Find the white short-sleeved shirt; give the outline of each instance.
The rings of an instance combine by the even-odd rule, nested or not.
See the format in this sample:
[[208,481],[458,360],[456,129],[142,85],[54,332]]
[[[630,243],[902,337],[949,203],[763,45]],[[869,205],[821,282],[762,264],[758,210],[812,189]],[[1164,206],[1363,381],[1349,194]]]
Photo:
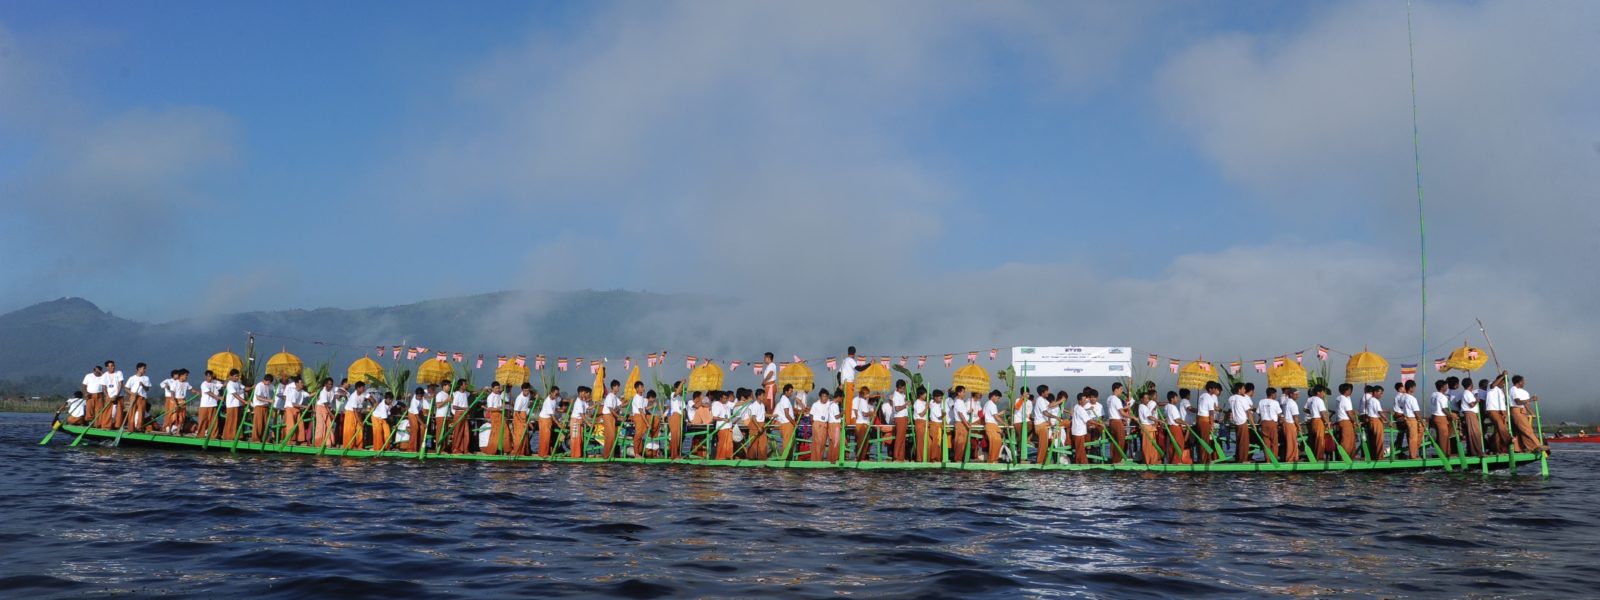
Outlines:
[[251,392],[251,406],[255,407],[271,405],[274,400],[274,394],[271,385],[264,381],[256,383]]
[[328,406],[332,404],[334,399],[336,396],[338,388],[329,386],[318,390],[316,403],[317,406]]
[[244,387],[242,382],[233,381],[229,380],[225,385],[225,408],[238,408],[244,406]]
[[1382,405],[1380,400],[1371,394],[1367,394],[1363,396],[1362,405],[1362,416],[1369,418],[1382,418]]
[[1207,392],[1200,395],[1197,403],[1196,412],[1199,417],[1212,417],[1214,412],[1219,411],[1219,398],[1215,395]]
[[1247,423],[1249,418],[1249,412],[1253,407],[1253,402],[1249,397],[1238,394],[1230,396],[1228,409],[1230,414],[1230,420],[1235,425],[1243,425]]
[[731,417],[732,408],[730,403],[718,400],[712,402],[710,407],[711,415],[716,425],[717,430],[726,430],[731,429],[732,425],[729,421]]
[[1297,423],[1300,411],[1296,402],[1293,399],[1285,398],[1280,401],[1280,405],[1282,416],[1282,420],[1286,423]]
[[1433,403],[1431,416],[1446,416],[1448,407],[1451,401],[1447,394],[1436,391],[1431,396]]
[[452,403],[454,409],[465,410],[471,406],[470,394],[466,390],[455,391],[452,397]]
[[504,407],[504,394],[499,392],[492,392],[485,397],[484,404],[485,408],[490,410],[503,409]]
[[1352,399],[1349,396],[1340,394],[1336,401],[1336,408],[1334,417],[1336,422],[1342,422],[1350,420],[1349,414],[1355,410]]
[[758,401],[753,401],[748,403],[743,412],[745,417],[753,424],[764,424],[767,420],[766,408],[764,402]]
[[1461,397],[1461,411],[1478,414],[1480,410],[1480,403],[1475,392],[1470,390],[1463,390]]
[[140,396],[147,397],[151,384],[148,376],[135,374],[129,377],[124,385],[124,389],[128,392],[130,396]]
[[291,382],[286,384],[279,389],[276,408],[281,409],[296,407],[299,395],[295,385]]
[[891,417],[898,419],[908,418],[908,404],[906,395],[902,392],[896,391],[890,396],[890,405],[893,409]]
[[861,364],[853,357],[848,356],[841,362],[841,383],[853,383],[857,374],[857,367]]
[[615,393],[608,393],[603,399],[600,405],[600,415],[607,415],[618,414],[622,405],[620,398]]
[[1144,425],[1155,425],[1157,420],[1157,413],[1158,405],[1153,400],[1145,403],[1141,403],[1137,405],[1137,415],[1140,423]]
[[1502,388],[1498,387],[1491,387],[1488,391],[1484,405],[1484,409],[1491,411],[1507,411],[1506,397]]
[[1070,434],[1074,436],[1084,436],[1088,434],[1088,423],[1094,419],[1093,409],[1088,405],[1074,405],[1072,409],[1070,430]]
[[426,400],[425,395],[414,394],[409,398],[406,412],[410,415],[421,416]]
[[811,406],[810,413],[814,423],[838,423],[840,419],[840,411],[838,403],[829,401],[815,403]]
[[438,418],[445,418],[450,417],[452,400],[449,392],[441,390],[435,394],[433,401],[433,417]]
[[1513,402],[1513,406],[1525,409],[1531,400],[1531,395],[1525,388],[1513,387],[1511,390],[1511,397]]
[[591,409],[590,402],[582,399],[581,397],[575,397],[572,402],[569,414],[569,419],[574,420],[586,418]]
[[774,419],[777,423],[786,424],[793,422],[795,417],[793,404],[788,395],[779,396],[774,406]]
[[636,394],[631,398],[630,415],[645,415],[649,410],[649,401],[644,395]]
[[1049,422],[1050,418],[1049,416],[1050,404],[1049,400],[1043,396],[1037,396],[1033,402],[1032,411],[1031,409],[1033,425],[1043,425]]
[[994,400],[986,398],[983,402],[981,413],[982,421],[987,425],[998,425],[1002,422],[998,404]]
[[359,411],[365,408],[369,398],[368,392],[355,390],[348,395],[344,403],[343,410],[348,411]]
[[211,381],[202,381],[200,405],[203,408],[214,408],[218,406],[222,388],[222,382],[213,380]]
[[70,418],[81,418],[85,416],[86,410],[86,398],[69,397],[67,401],[67,411]]
[[1277,421],[1281,418],[1282,410],[1278,400],[1270,397],[1265,397],[1257,403],[1256,410],[1260,422],[1264,423],[1272,421]]
[[[1105,418],[1108,420],[1123,420],[1124,401],[1118,396],[1114,394],[1108,397],[1105,403]],[[1141,420],[1143,420],[1143,412],[1140,412]]]
[[1190,399],[1180,397],[1178,401],[1178,407],[1185,422],[1192,425],[1195,421],[1195,416],[1192,403]]
[[1175,426],[1184,423],[1184,411],[1179,405],[1172,403],[1168,403],[1163,407],[1164,415],[1163,422],[1169,426]]
[[1323,397],[1317,395],[1313,395],[1307,399],[1305,410],[1308,419],[1325,419],[1325,414],[1327,411],[1326,403]]
[[104,373],[101,377],[102,384],[104,387],[104,392],[107,396],[112,398],[119,397],[122,391],[122,385],[124,381],[124,375],[119,371]]
[[392,402],[385,399],[377,399],[374,404],[371,418],[375,420],[385,420],[389,418]]
[[104,390],[103,375],[97,375],[91,372],[84,376],[82,383],[88,394],[96,394],[103,393]]
[[769,362],[765,364],[762,370],[762,377],[763,385],[770,384],[775,384],[778,371],[777,364]]
[[554,395],[548,395],[542,399],[536,418],[543,419],[552,419],[556,418],[559,404],[559,399]]
[[1396,396],[1394,407],[1394,411],[1400,415],[1409,418],[1416,418],[1419,407],[1414,397],[1409,394],[1401,393]]
[[945,423],[947,414],[946,405],[942,399],[938,400],[930,400],[928,403],[928,409],[927,420],[939,424]]
[[168,389],[168,393],[171,398],[177,401],[182,402],[186,401],[189,394],[193,391],[193,387],[185,380],[171,380],[171,385]]
[[175,391],[174,385],[179,381],[173,378],[168,378],[161,382],[160,387],[163,392],[163,398],[172,399],[176,397],[180,397]]
[[681,395],[673,395],[669,397],[668,408],[668,415],[680,415],[685,413],[687,409],[686,403]]
[[857,396],[853,400],[851,410],[854,424],[859,425],[870,425],[872,407],[871,402],[864,398]]

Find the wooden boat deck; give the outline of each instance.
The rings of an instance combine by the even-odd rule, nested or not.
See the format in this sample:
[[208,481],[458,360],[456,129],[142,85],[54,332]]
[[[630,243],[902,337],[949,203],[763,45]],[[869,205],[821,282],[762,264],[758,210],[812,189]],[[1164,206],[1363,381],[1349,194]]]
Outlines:
[[[690,458],[675,460],[660,458],[624,458],[516,457],[501,455],[428,453],[394,450],[382,451],[262,443],[246,441],[213,440],[153,433],[124,432],[119,443],[129,445],[233,453],[301,455],[410,460],[459,460],[548,463],[598,463],[804,469],[1017,471],[1104,471],[1202,473],[1252,473],[1371,471],[1475,471],[1505,469],[1539,460],[1538,453],[1521,453],[1483,457],[1453,457],[1447,461],[1436,458],[1416,459],[1333,461],[1287,463],[1221,463],[1186,465],[1102,464],[1076,464],[940,463],[853,461],[832,462],[797,460],[713,460]],[[118,430],[62,425],[63,431],[89,439],[113,440],[118,437]]]

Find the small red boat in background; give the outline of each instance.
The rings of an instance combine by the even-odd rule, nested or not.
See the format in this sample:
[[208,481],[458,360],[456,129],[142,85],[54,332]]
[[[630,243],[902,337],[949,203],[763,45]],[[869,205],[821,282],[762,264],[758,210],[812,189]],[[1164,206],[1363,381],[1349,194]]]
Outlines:
[[1546,437],[1546,443],[1600,443],[1600,434],[1593,434],[1589,435],[1580,435],[1557,437]]

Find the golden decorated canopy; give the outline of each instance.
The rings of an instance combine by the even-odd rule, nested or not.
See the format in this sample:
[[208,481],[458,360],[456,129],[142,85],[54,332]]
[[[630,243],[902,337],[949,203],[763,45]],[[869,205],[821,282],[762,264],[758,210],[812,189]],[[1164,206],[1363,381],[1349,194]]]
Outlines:
[[417,370],[417,382],[421,384],[447,384],[452,380],[454,373],[449,363],[443,360],[430,359],[423,361]]
[[882,392],[888,390],[892,376],[888,368],[877,362],[873,362],[870,366],[856,375],[854,382],[857,390],[865,385],[872,393]]
[[265,368],[266,373],[281,379],[294,377],[302,374],[304,367],[300,358],[283,350],[268,359]]
[[352,363],[347,370],[346,378],[353,383],[358,382],[364,382],[383,381],[384,371],[382,366],[370,357],[364,356]]
[[1306,389],[1308,386],[1308,375],[1306,369],[1299,363],[1284,356],[1273,360],[1278,365],[1268,369],[1268,384],[1272,387]]
[[1465,344],[1451,353],[1446,362],[1447,370],[1451,369],[1469,372],[1483,368],[1489,359],[1487,353],[1480,349]]
[[709,391],[722,389],[724,374],[723,370],[714,363],[706,362],[697,367],[689,374],[688,391]]
[[1351,356],[1346,367],[1346,382],[1354,384],[1371,383],[1381,383],[1385,381],[1389,365],[1385,359],[1378,354],[1365,350]]
[[1217,379],[1214,365],[1199,359],[1186,364],[1178,372],[1179,377],[1178,388],[1202,390],[1206,383]]
[[513,360],[507,360],[504,364],[498,367],[495,372],[495,380],[510,388],[518,387],[529,381],[531,374],[531,370],[525,365],[519,365]]
[[228,379],[230,370],[239,370],[242,374],[243,370],[243,361],[238,355],[229,351],[225,351],[213,355],[208,359],[207,368],[219,379]]
[[952,389],[957,386],[963,387],[975,397],[981,397],[989,392],[991,388],[989,373],[976,363],[965,365],[954,372],[952,379]]
[[786,385],[793,385],[796,390],[808,391],[815,387],[815,376],[812,370],[803,362],[795,362],[783,367],[779,372],[777,384],[780,391]]

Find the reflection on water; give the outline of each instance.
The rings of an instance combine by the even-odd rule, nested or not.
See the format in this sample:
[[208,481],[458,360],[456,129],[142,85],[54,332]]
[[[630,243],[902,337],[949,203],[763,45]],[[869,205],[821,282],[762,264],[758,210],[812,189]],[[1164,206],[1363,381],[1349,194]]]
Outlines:
[[7,510],[0,532],[0,586],[29,597],[164,593],[299,598],[311,593],[359,597],[528,595],[719,596],[860,594],[867,596],[1246,595],[1269,594],[1587,596],[1598,570],[1589,561],[1598,528],[1587,503],[1599,491],[1600,454],[1558,453],[1552,479],[1452,474],[1278,474],[1260,475],[1027,472],[1023,473],[773,470],[614,465],[509,464],[204,454],[134,449],[38,447],[47,422],[38,416],[0,415],[0,457],[6,465],[0,499]]

